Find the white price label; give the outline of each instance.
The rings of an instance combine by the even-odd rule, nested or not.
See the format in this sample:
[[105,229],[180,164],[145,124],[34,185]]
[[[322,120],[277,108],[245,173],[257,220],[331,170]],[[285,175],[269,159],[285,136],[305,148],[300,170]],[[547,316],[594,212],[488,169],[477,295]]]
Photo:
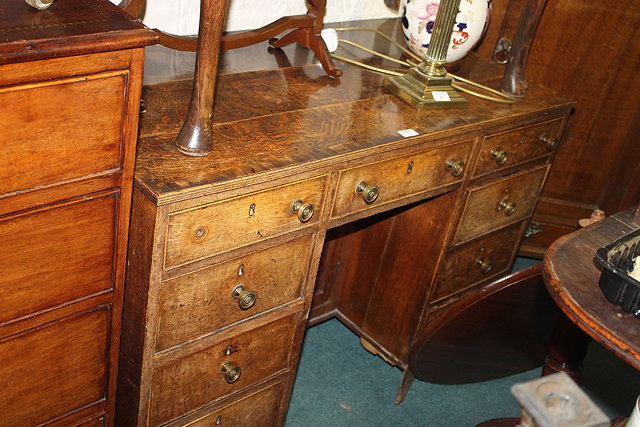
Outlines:
[[401,130],[397,131],[400,135],[406,138],[408,137],[417,136],[419,135],[419,133],[412,129],[404,129],[406,130]]
[[451,101],[449,94],[445,91],[433,91],[432,93],[432,97],[435,101],[440,102],[447,102]]

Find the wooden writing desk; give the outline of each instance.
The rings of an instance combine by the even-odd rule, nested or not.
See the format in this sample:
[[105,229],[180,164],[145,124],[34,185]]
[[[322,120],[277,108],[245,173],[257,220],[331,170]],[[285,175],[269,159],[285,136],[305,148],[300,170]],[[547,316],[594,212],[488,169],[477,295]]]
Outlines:
[[[213,151],[203,159],[179,155],[173,141],[184,119],[190,94],[193,57],[158,47],[148,49],[143,99],[146,111],[141,117],[129,252],[117,414],[122,425],[201,425],[222,423],[278,425],[284,420],[306,325],[336,316],[361,337],[366,347],[407,372],[412,343],[431,315],[470,290],[509,272],[572,107],[572,101],[532,83],[528,97],[510,106],[472,99],[467,109],[417,112],[380,88],[383,76],[346,65],[341,79],[329,78],[302,47],[290,47],[281,52],[259,45],[225,53],[221,58],[214,117],[216,125]],[[499,85],[500,70],[473,56],[458,73]],[[386,43],[367,35],[347,34],[396,57],[400,55]],[[397,20],[367,22],[401,38]],[[413,128],[418,136],[402,137],[397,131]]]
[[559,239],[549,249],[543,261],[543,275],[550,294],[566,316],[556,328],[550,354],[545,363],[547,371],[563,371],[573,375],[579,374],[578,366],[586,352],[587,337],[574,331],[572,325],[567,324],[567,319],[597,342],[603,345],[636,369],[640,369],[640,321],[631,314],[625,313],[618,307],[608,302],[598,286],[601,269],[595,258],[596,250],[637,229],[640,225],[633,223],[635,209],[614,215]]

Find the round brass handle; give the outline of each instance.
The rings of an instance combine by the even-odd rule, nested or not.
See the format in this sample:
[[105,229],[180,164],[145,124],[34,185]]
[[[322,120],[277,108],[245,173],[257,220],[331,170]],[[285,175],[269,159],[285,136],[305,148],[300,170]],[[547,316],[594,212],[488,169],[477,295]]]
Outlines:
[[451,159],[446,162],[445,166],[447,170],[449,170],[454,177],[458,177],[463,173],[465,164],[464,161],[459,161],[455,159]]
[[363,201],[367,204],[371,204],[376,201],[380,193],[379,187],[374,185],[367,185],[366,181],[361,181],[356,187],[355,192],[362,195]]
[[545,145],[546,149],[550,152],[554,151],[557,147],[558,143],[558,138],[547,137],[546,135],[542,136],[538,139],[541,144]]
[[257,294],[253,291],[246,290],[243,285],[238,285],[233,289],[232,293],[232,297],[238,300],[238,305],[241,310],[246,310],[252,307],[255,303],[257,299]]
[[516,207],[516,203],[514,202],[509,202],[509,201],[505,199],[500,202],[497,207],[497,212],[504,211],[505,216],[511,216],[515,211]]
[[239,367],[234,365],[230,362],[225,362],[220,369],[220,372],[224,374],[225,381],[230,384],[235,383],[240,377],[243,370]]
[[486,260],[482,257],[480,257],[476,260],[475,265],[478,266],[482,274],[486,274],[490,272],[493,266],[493,262],[489,260]]
[[309,203],[305,203],[305,202],[301,200],[296,200],[292,205],[291,209],[293,213],[297,213],[298,218],[300,222],[305,223],[309,221],[313,216],[315,212],[315,208],[313,204]]
[[490,154],[490,157],[495,160],[496,163],[500,166],[504,165],[507,162],[508,158],[508,152],[507,152],[503,150],[499,147],[493,149]]

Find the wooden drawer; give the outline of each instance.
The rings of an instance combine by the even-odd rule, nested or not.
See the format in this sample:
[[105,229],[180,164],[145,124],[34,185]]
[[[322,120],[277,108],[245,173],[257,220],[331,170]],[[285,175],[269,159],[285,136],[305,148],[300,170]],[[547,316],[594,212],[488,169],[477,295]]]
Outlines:
[[[160,317],[156,345],[156,352],[167,348],[212,332],[222,327],[301,298],[309,260],[312,243],[312,235],[289,242],[239,258],[166,281],[162,284],[159,302]],[[245,310],[240,307],[241,296],[235,299],[232,295],[235,288],[241,284],[245,291],[255,293],[255,303]]]
[[436,302],[473,286],[482,281],[489,279],[505,272],[509,265],[519,240],[519,236],[522,224],[518,223],[482,239],[460,247],[447,254],[435,289],[431,298],[431,302]]
[[125,88],[129,72],[124,70],[65,79],[5,87],[0,87],[0,128],[2,132],[2,143],[0,147],[0,195],[48,186],[82,178],[119,172],[122,166],[122,142],[121,131],[124,116]]
[[285,382],[280,382],[249,396],[239,400],[194,420],[190,422],[175,424],[194,427],[202,427],[222,425],[223,426],[240,426],[271,427],[279,425],[279,411],[285,392]]
[[[223,341],[213,346],[162,366],[155,371],[152,382],[150,408],[150,423],[154,425],[167,421],[216,399],[221,398],[290,368],[290,360],[293,348],[293,339],[297,323],[301,321],[300,314],[294,314]],[[228,383],[221,369],[227,362],[241,369],[240,377],[234,383]]]
[[534,158],[549,155],[557,147],[562,127],[562,118],[550,121],[520,128],[488,136],[484,139],[475,170],[474,176],[478,176],[527,161]]
[[88,405],[97,403],[105,398],[107,351],[110,315],[108,308],[103,307],[94,311],[57,321],[6,339],[0,342],[0,382],[3,386],[3,393],[0,402],[0,425],[17,426],[37,425],[45,421],[52,419]]
[[[362,211],[374,206],[381,206],[403,198],[418,194],[454,183],[462,180],[463,173],[456,177],[446,166],[449,160],[461,161],[467,164],[473,141],[467,141],[451,145],[379,162],[369,164],[341,171],[335,203],[332,212],[332,219]],[[373,195],[376,191],[373,186],[379,188],[377,198],[373,201],[368,203],[364,198],[368,195]]]
[[[164,264],[165,268],[171,268],[184,263],[248,245],[272,237],[316,224],[321,216],[325,195],[326,176],[303,181],[240,197],[173,213],[169,215],[166,247]],[[293,204],[299,200],[314,206],[313,216],[304,223],[292,209]]]
[[105,420],[105,415],[101,415],[97,417],[89,420],[83,421],[78,424],[73,425],[76,427],[102,427],[106,425]]
[[540,194],[548,166],[543,164],[542,166],[512,175],[485,186],[473,187],[469,190],[462,218],[453,244],[460,244],[494,230],[530,217]]
[[16,318],[49,309],[65,303],[112,289],[114,278],[114,247],[118,193],[111,193],[91,199],[58,204],[46,209],[29,212],[0,221],[0,234],[3,240],[3,249],[0,253],[0,323]]

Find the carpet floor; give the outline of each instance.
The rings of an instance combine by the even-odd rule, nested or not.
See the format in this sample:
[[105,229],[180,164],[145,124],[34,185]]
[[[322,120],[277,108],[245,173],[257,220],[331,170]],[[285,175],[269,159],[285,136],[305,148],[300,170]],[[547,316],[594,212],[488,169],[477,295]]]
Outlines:
[[[462,385],[438,385],[415,380],[402,404],[394,405],[395,395],[402,376],[402,371],[362,348],[358,337],[337,320],[332,319],[307,330],[286,424],[287,427],[391,426],[472,427],[483,421],[494,418],[519,416],[519,405],[510,392],[511,385],[536,379],[540,376],[540,368],[496,380]],[[592,342],[583,365],[583,381],[580,388],[610,417],[629,416],[640,391],[640,373],[599,345]],[[530,265],[527,260],[520,260],[515,269]]]

